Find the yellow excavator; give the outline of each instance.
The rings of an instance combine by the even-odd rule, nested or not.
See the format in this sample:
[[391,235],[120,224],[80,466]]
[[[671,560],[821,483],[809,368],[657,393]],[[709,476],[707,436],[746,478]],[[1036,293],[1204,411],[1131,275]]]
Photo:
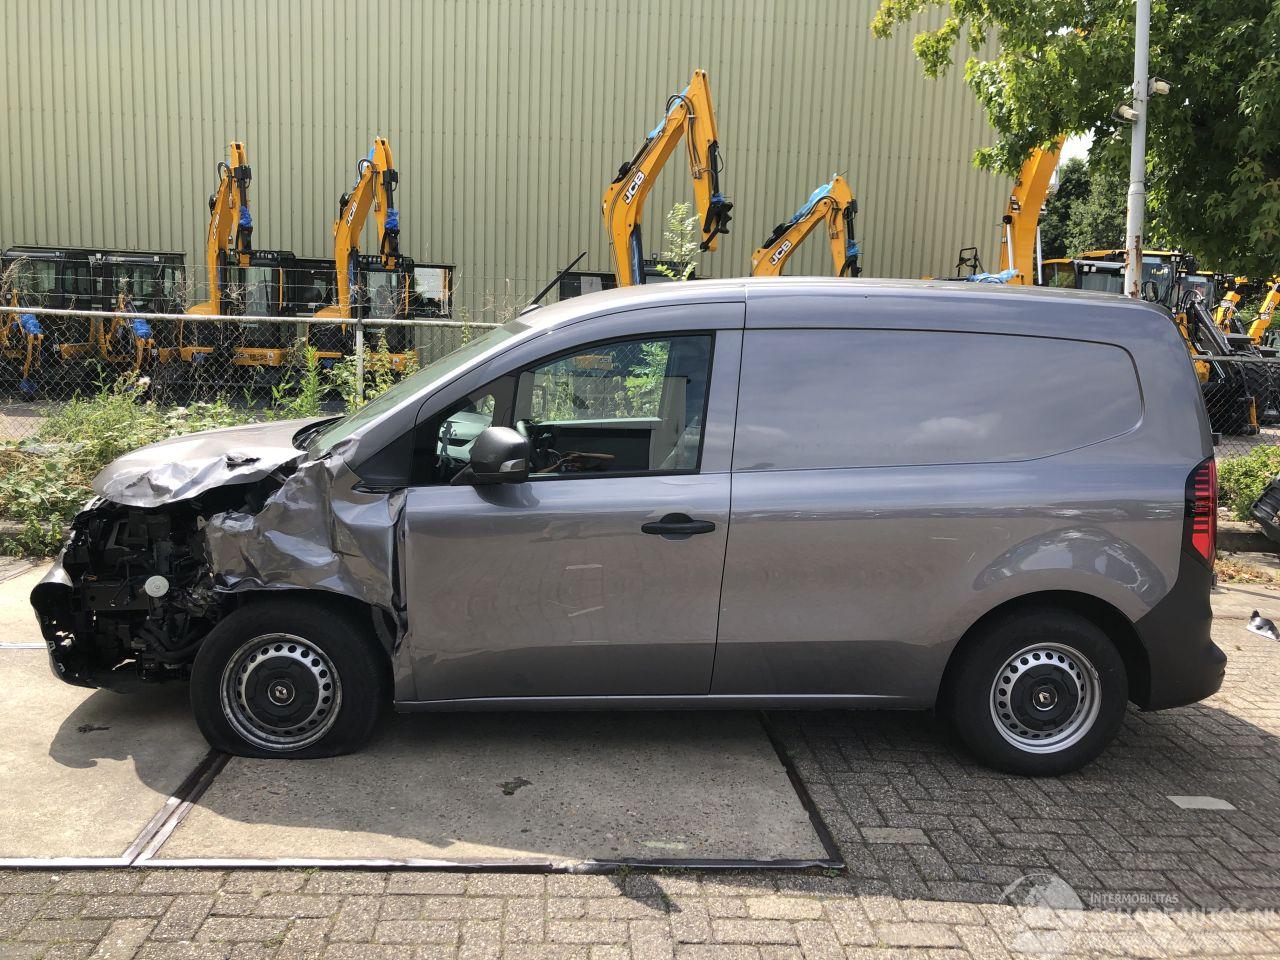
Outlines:
[[795,250],[820,224],[825,222],[836,277],[856,277],[861,273],[859,246],[854,237],[854,221],[859,206],[845,178],[837,174],[828,182],[815,189],[803,206],[787,221],[779,224],[752,256],[752,276],[776,276],[781,274],[785,264]]
[[1280,305],[1280,275],[1270,281],[1269,288],[1257,315],[1248,332],[1254,342],[1261,342],[1274,318],[1277,309]]
[[1057,165],[1064,138],[1058,136],[1049,150],[1036,147],[1024,162],[1006,205],[1000,253],[1000,268],[1002,272],[1010,270],[1016,271],[1007,282],[1012,285],[1031,285],[1037,283],[1036,256],[1039,221],[1053,173]]
[[[976,246],[962,248],[958,256],[951,280],[1019,285],[1033,285],[1045,282],[1055,286],[1070,285],[1075,282],[1075,276],[1065,277],[1061,268],[1067,261],[1048,261],[1038,264],[1039,221],[1065,137],[1055,137],[1051,149],[1034,148],[1024,162],[1007,201],[1002,223],[999,272],[992,274],[984,272]],[[1052,280],[1046,280],[1039,275],[1046,267]]]
[[727,234],[733,202],[722,193],[719,182],[720,164],[718,138],[707,73],[696,69],[688,85],[668,99],[664,119],[648,134],[633,158],[623,164],[603,195],[602,204],[603,215],[615,262],[616,284],[621,287],[645,283],[646,274],[641,229],[644,202],[656,178],[682,137],[686,137],[690,172],[693,182],[696,208],[701,222],[701,250],[715,251],[719,234]]
[[25,396],[33,396],[36,391],[32,376],[41,366],[44,338],[43,326],[35,315],[18,311],[19,297],[16,285],[9,282],[0,293],[0,301],[13,310],[0,312],[0,356],[14,365],[19,392]]
[[[229,147],[229,161],[220,161],[217,167],[219,181],[216,189],[209,199],[210,218],[205,247],[205,258],[209,287],[209,299],[188,308],[184,315],[195,318],[224,314],[224,288],[228,270],[248,266],[252,251],[252,218],[249,207],[248,191],[252,176],[244,143],[232,140]],[[176,359],[190,363],[199,355],[213,353],[214,345],[202,341],[211,333],[206,322],[179,320],[175,346],[160,348],[156,358],[165,363]]]
[[[1261,344],[1268,331],[1275,316],[1276,309],[1280,304],[1280,276],[1275,276],[1268,282],[1267,291],[1255,317],[1250,323],[1246,333],[1255,344]],[[1225,293],[1215,313],[1215,322],[1227,333],[1236,332],[1236,319],[1239,303],[1248,293],[1250,285],[1247,277],[1236,277],[1232,289]]]
[[1224,293],[1214,312],[1215,323],[1225,332],[1230,331],[1240,303],[1251,285],[1248,277],[1237,276],[1230,280],[1230,286]]
[[[318,357],[327,365],[343,356],[347,342],[347,321],[360,317],[402,318],[409,316],[412,290],[412,261],[399,252],[399,214],[395,204],[395,190],[399,180],[387,139],[377,136],[367,156],[358,162],[354,186],[339,199],[338,215],[333,226],[337,300],[314,314],[315,318],[338,320],[337,326],[316,331]],[[383,335],[397,341],[390,360],[394,369],[401,369],[415,356],[403,331],[384,330]],[[361,255],[360,240],[370,212],[375,213],[378,238],[378,254]]]

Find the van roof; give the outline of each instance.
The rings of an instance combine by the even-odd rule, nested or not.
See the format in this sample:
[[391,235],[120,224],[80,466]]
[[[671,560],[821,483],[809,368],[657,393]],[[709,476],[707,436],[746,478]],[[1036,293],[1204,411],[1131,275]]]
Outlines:
[[1025,286],[941,280],[879,279],[820,277],[749,277],[649,284],[590,293],[531,310],[519,316],[519,321],[533,328],[549,328],[607,311],[680,303],[752,301],[803,296],[827,297],[837,296],[901,298],[905,294],[916,300],[988,300],[1008,304],[1019,300],[1042,305],[1053,304],[1059,308],[1075,303],[1101,309],[1165,313],[1157,306],[1111,293],[1036,286]]

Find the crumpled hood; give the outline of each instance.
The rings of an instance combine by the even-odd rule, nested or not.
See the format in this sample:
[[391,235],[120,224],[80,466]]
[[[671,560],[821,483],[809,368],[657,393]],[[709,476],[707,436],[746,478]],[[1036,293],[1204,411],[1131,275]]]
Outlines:
[[93,485],[96,493],[106,499],[126,506],[153,507],[189,499],[217,487],[255,482],[282,466],[303,457],[305,453],[292,445],[292,438],[300,429],[319,418],[314,418],[230,427],[172,438],[137,449],[113,461],[96,476]]

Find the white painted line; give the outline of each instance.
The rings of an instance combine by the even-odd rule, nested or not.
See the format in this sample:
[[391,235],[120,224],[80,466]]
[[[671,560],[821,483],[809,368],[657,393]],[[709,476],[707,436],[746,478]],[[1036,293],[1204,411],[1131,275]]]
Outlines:
[[1181,809],[1234,811],[1238,808],[1224,800],[1209,796],[1189,796],[1171,795],[1167,798]]

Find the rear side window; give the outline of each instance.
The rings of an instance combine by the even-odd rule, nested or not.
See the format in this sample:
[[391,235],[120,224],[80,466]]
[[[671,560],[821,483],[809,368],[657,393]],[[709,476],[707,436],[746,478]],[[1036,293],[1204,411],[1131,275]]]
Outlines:
[[1051,338],[916,331],[831,330],[749,330],[745,336],[734,459],[734,470],[777,470],[1015,461],[1050,456],[1125,433],[1140,421],[1142,406],[1137,374],[1127,351],[1111,345]]

